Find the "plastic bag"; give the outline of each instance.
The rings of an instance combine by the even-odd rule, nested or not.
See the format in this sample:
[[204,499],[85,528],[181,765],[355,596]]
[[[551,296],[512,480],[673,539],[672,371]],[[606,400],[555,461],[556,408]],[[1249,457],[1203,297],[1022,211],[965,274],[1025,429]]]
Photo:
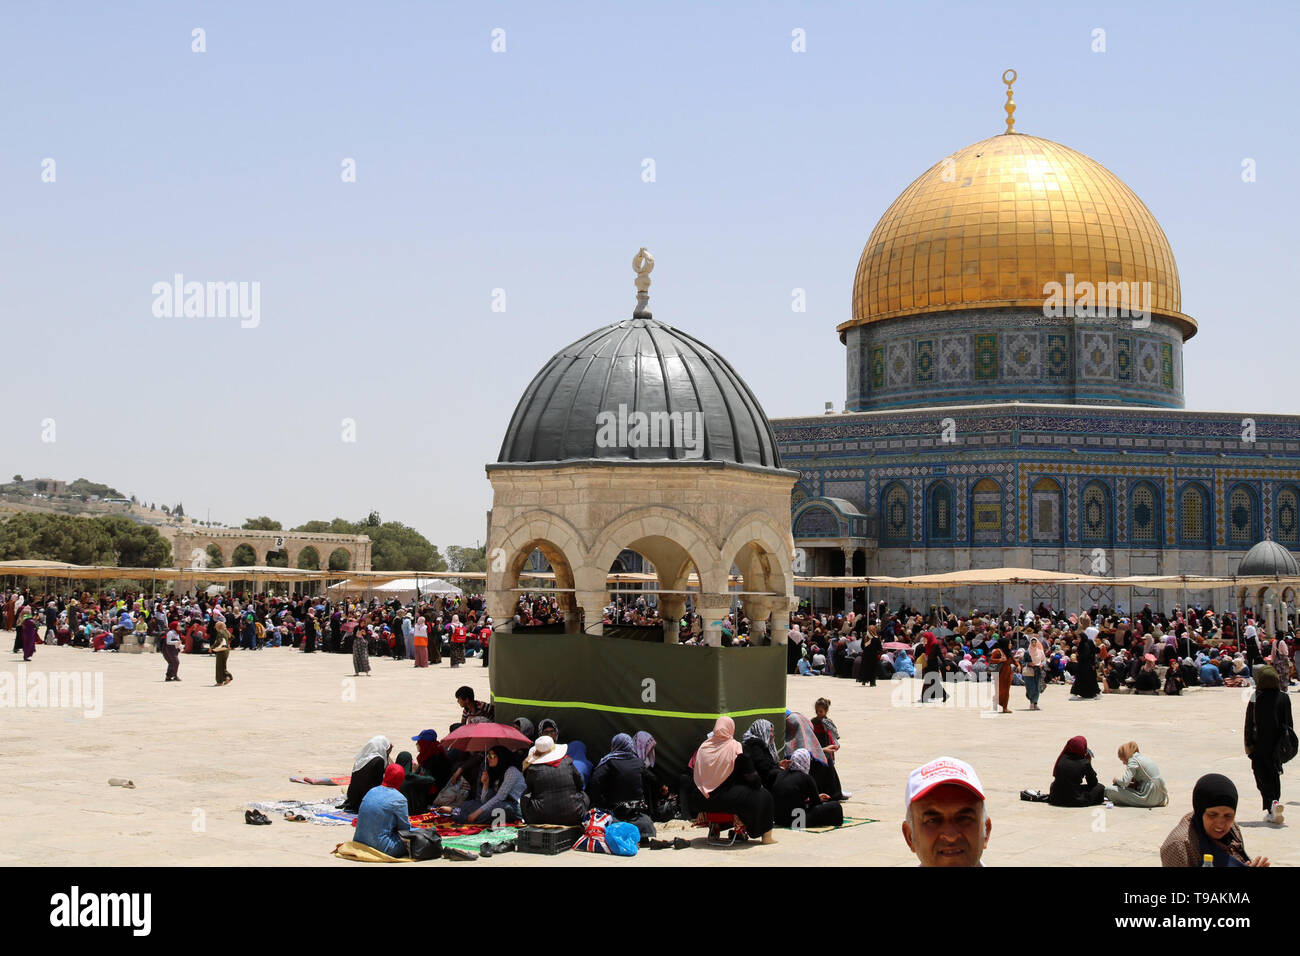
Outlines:
[[605,840],[611,853],[615,855],[631,857],[636,855],[641,837],[639,828],[633,824],[624,822],[613,822],[606,825],[605,830]]

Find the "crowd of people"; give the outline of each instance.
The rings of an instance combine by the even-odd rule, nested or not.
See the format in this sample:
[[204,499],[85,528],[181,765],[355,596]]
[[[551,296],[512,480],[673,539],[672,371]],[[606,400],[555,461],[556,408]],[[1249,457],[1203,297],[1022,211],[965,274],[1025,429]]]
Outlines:
[[[792,711],[785,716],[785,748],[778,750],[771,721],[754,720],[740,741],[735,739],[735,722],[723,716],[693,754],[686,774],[675,776],[656,765],[656,741],[649,732],[630,727],[612,737],[604,754],[593,763],[582,740],[566,738],[554,718],[517,718],[513,723],[527,749],[498,744],[482,750],[460,748],[431,728],[414,735],[415,753],[405,750],[394,756],[388,737],[376,735],[355,754],[343,810],[358,813],[356,840],[393,857],[408,853],[400,833],[410,828],[410,816],[434,813],[457,823],[499,826],[519,822],[529,825],[582,826],[594,810],[635,826],[642,846],[656,849],[688,846],[687,840],[659,840],[656,824],[675,819],[703,820],[721,814],[736,832],[770,845],[775,828],[834,827],[844,823],[841,803],[852,795],[842,792],[833,761],[840,735],[829,715],[830,701],[822,699],[816,702],[814,719]],[[468,684],[455,691],[462,718],[448,730],[494,721],[494,705],[480,700]]]
[[792,615],[787,672],[853,679],[874,686],[877,680],[920,674],[925,678],[922,700],[947,700],[943,682],[997,679],[1000,706],[1005,710],[1011,685],[1023,686],[1032,711],[1037,709],[1040,690],[1052,683],[1070,686],[1072,699],[1095,699],[1099,694],[1117,692],[1176,695],[1189,686],[1252,686],[1256,667],[1269,664],[1277,671],[1283,689],[1289,688],[1294,676],[1292,657],[1296,636],[1296,620],[1290,617],[1284,633],[1270,635],[1250,612],[1217,614],[1212,608],[1175,609],[1171,618],[1148,607],[1132,617],[1110,608],[1096,607],[1077,615],[1039,607],[1034,611],[1006,609],[1002,614],[974,612],[961,618],[944,608],[893,610],[881,602],[861,614]]
[[453,668],[465,664],[468,656],[480,656],[486,666],[493,624],[480,595],[431,595],[407,605],[396,599],[385,602],[311,597],[284,598],[219,594],[209,597],[169,594],[120,593],[41,594],[21,590],[0,595],[0,619],[16,630],[15,647],[29,662],[38,644],[60,644],[88,648],[95,652],[116,652],[131,643],[153,642],[167,662],[166,681],[178,680],[181,654],[212,654],[216,659],[216,684],[224,686],[233,680],[228,658],[233,650],[257,651],[269,647],[291,647],[306,652],[351,654],[356,675],[369,674],[371,655],[411,661],[416,668],[441,663],[445,656]]

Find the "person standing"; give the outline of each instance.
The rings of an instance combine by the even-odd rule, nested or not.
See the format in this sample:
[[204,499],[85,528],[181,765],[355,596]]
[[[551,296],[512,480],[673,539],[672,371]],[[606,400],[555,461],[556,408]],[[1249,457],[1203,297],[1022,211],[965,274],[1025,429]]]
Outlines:
[[368,677],[371,671],[369,661],[369,625],[359,623],[354,632],[352,653],[354,664],[354,676],[359,676],[364,672]]
[[[882,643],[876,627],[871,624],[862,638],[862,651],[859,668],[859,683],[869,684],[872,688],[876,686],[877,677],[882,649]],[[864,616],[859,618],[859,622],[866,620]]]
[[479,639],[482,652],[482,666],[489,667],[489,645],[493,633],[492,626],[492,621],[489,616],[485,621],[479,632]]
[[990,665],[997,665],[997,703],[1002,713],[1009,714],[1009,696],[1012,680],[1012,669],[1013,665],[1007,645],[1007,638],[1003,637],[996,644],[990,656]]
[[230,683],[234,678],[227,669],[227,663],[230,651],[229,633],[224,624],[217,623],[211,645],[211,649],[215,656],[215,677],[217,686],[223,686]]
[[21,622],[19,626],[19,638],[24,662],[29,662],[34,654],[36,645],[37,629],[36,621],[30,607],[24,607],[21,613]]
[[459,614],[453,614],[451,621],[450,641],[451,645],[451,667],[455,667],[465,663],[466,627],[460,623]]
[[316,651],[317,629],[317,624],[314,609],[309,609],[307,613],[307,618],[304,627],[304,633],[303,648],[305,653],[312,653]]
[[164,682],[179,681],[178,671],[180,660],[179,655],[182,642],[180,634],[178,633],[179,623],[174,621],[168,625],[163,646],[163,653],[168,665]]
[[1036,634],[1031,634],[1029,638],[1029,646],[1026,660],[1022,670],[1026,696],[1030,703],[1030,711],[1036,711],[1042,709],[1037,705],[1046,674],[1047,658],[1040,639]]
[[1279,825],[1284,823],[1280,789],[1283,759],[1280,751],[1294,731],[1289,697],[1281,691],[1278,675],[1274,667],[1262,667],[1258,674],[1256,690],[1247,706],[1245,717],[1245,750],[1251,761],[1257,787],[1261,795],[1266,822]]
[[428,652],[428,629],[425,619],[421,615],[412,631],[412,642],[414,661],[414,667],[425,668],[429,667]]
[[1096,673],[1097,649],[1094,639],[1097,629],[1093,627],[1085,614],[1081,622],[1085,624],[1084,633],[1080,638],[1077,649],[1077,669],[1071,695],[1072,699],[1092,700],[1099,696],[1100,690]]
[[922,680],[921,703],[937,700],[947,703],[948,697],[942,679],[942,646],[932,631],[924,631],[921,636],[926,641],[924,652],[925,662],[922,669]]

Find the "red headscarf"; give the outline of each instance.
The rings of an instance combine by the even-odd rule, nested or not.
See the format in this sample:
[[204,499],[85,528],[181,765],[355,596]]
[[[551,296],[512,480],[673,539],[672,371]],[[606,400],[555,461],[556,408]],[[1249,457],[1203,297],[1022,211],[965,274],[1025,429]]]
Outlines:
[[1075,736],[1068,740],[1055,765],[1053,771],[1054,778],[1059,770],[1059,765],[1062,758],[1067,755],[1078,757],[1086,756],[1088,749],[1086,738],[1082,736]]
[[394,763],[388,765],[385,771],[383,779],[383,786],[395,789],[400,789],[405,781],[405,771],[401,765]]

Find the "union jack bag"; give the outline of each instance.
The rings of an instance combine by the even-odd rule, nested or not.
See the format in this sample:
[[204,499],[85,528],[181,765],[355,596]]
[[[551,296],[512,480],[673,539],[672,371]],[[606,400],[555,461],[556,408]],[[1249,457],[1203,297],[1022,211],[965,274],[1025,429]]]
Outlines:
[[594,809],[589,812],[584,828],[584,833],[574,844],[573,850],[607,854],[613,854],[606,840],[606,827],[613,822],[613,817],[607,812]]

